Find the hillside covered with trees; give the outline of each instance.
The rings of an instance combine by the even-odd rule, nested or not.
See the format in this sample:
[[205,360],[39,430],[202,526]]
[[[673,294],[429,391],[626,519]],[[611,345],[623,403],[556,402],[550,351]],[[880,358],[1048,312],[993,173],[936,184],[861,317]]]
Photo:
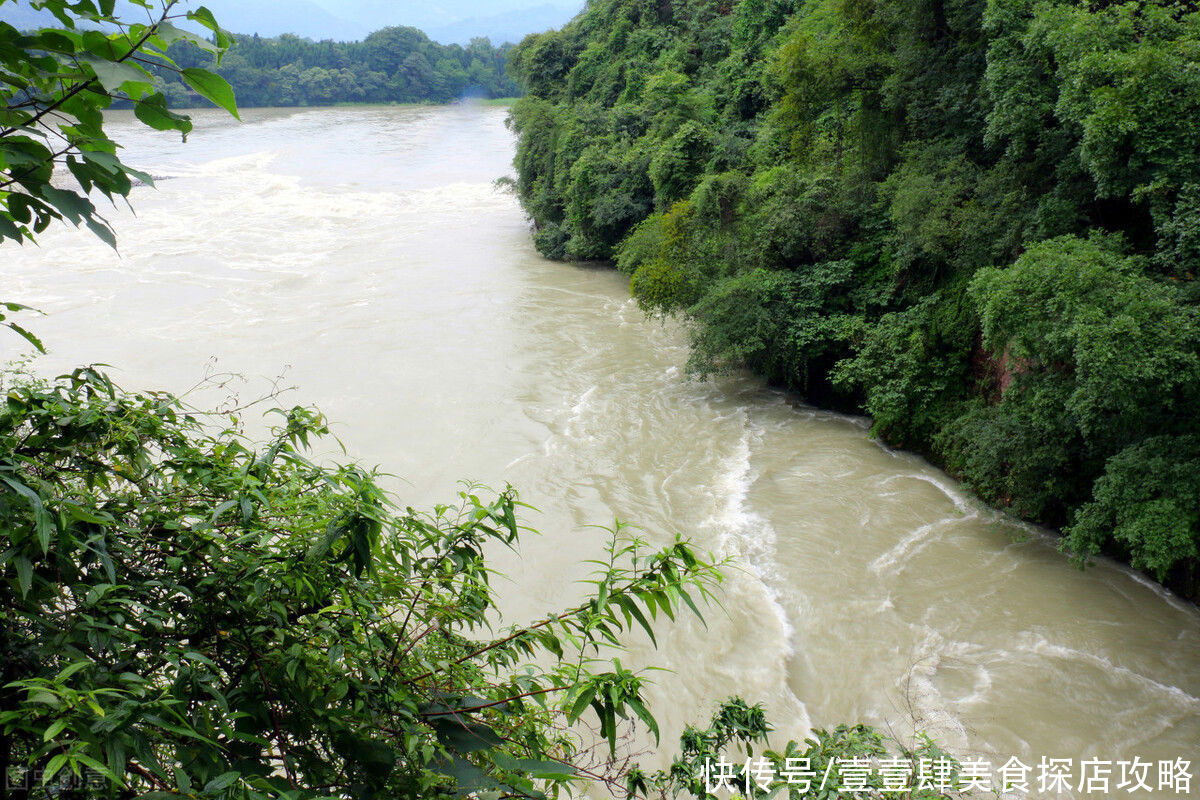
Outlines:
[[[506,55],[511,46],[494,47],[485,37],[472,40],[467,46],[438,44],[413,27],[388,27],[372,33],[360,42],[313,41],[288,34],[273,38],[235,34],[232,46],[217,65],[214,55],[183,41],[171,47],[170,56],[180,66],[210,69],[231,83],[241,107],[329,105],[339,103],[380,103],[447,102],[463,96],[512,97],[519,91],[506,72]],[[162,89],[169,103],[177,108],[203,104],[173,72],[164,70]]]
[[[302,406],[274,409],[278,423],[265,440],[245,436],[239,417],[259,402],[205,412],[164,391],[126,392],[93,365],[48,380],[17,365],[0,368],[0,689],[0,798],[204,798],[208,800],[291,800],[498,797],[544,800],[590,781],[632,798],[695,796],[708,799],[708,764],[731,752],[759,752],[755,767],[728,763],[723,778],[756,799],[778,796],[784,785],[765,788],[764,774],[808,775],[786,786],[789,797],[827,795],[816,776],[878,793],[885,778],[852,765],[894,754],[879,732],[845,724],[770,752],[765,709],[733,697],[719,704],[708,727],[686,727],[669,769],[647,773],[633,764],[624,742],[635,719],[659,740],[658,723],[644,703],[646,677],[620,665],[620,636],[637,626],[653,639],[656,625],[715,600],[722,567],[679,537],[657,551],[616,522],[582,602],[523,625],[501,626],[487,552],[518,546],[522,505],[511,487],[495,494],[472,485],[428,513],[399,507],[370,469],[311,461],[309,448],[331,433],[322,414]],[[153,178],[121,162],[102,113],[116,102],[129,103],[144,126],[185,135],[193,129],[188,117],[169,109],[151,66],[171,72],[197,93],[236,116],[233,90],[222,77],[169,56],[178,44],[190,41],[217,59],[233,42],[207,10],[182,11],[169,1],[146,23],[127,23],[89,3],[41,0],[63,26],[24,33],[1,21],[0,247],[28,243],[59,222],[83,225],[115,248],[117,235],[90,198],[129,199],[135,180],[153,186]],[[902,765],[938,764],[938,784],[905,792],[918,800],[942,799],[961,774],[960,764],[925,739],[898,752]],[[10,317],[31,309],[0,298],[0,334],[45,351],[36,333]],[[212,32],[205,40],[172,24],[183,18]],[[596,742],[585,741],[570,726],[595,724]]]
[[1075,2],[1071,0],[676,0],[596,0],[563,30],[529,37],[512,53],[511,68],[529,94],[513,109],[520,197],[536,224],[536,246],[551,258],[611,260],[631,278],[631,291],[647,312],[684,315],[691,325],[696,373],[742,365],[823,405],[869,413],[885,441],[928,454],[991,503],[1065,531],[1064,545],[1081,560],[1108,551],[1194,598],[1200,591],[1200,324],[1200,124],[1200,8],[1194,2]]

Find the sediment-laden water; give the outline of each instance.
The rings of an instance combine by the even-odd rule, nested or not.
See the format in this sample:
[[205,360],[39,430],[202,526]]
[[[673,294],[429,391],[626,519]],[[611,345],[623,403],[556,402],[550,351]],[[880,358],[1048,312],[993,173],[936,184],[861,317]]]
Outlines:
[[[1053,537],[988,510],[920,458],[888,450],[868,436],[866,421],[810,409],[746,376],[699,383],[685,377],[686,338],[678,324],[644,319],[615,271],[550,263],[536,255],[517,201],[491,184],[509,171],[513,143],[500,108],[460,107],[246,111],[244,124],[203,112],[187,145],[116,115],[113,130],[128,162],[159,176],[158,188],[134,190],[135,213],[113,210],[120,256],[85,231],[48,230],[39,247],[3,245],[4,300],[35,305],[48,316],[27,320],[53,351],[33,368],[51,374],[85,362],[105,362],[122,385],[186,391],[210,372],[242,372],[250,381],[201,390],[196,399],[219,403],[231,391],[247,401],[273,387],[298,387],[278,401],[319,405],[352,455],[392,472],[402,502],[417,506],[451,498],[459,478],[515,487],[541,512],[526,519],[543,533],[524,542],[521,559],[500,555],[505,609],[515,622],[561,606],[580,594],[581,560],[598,554],[605,533],[587,525],[634,521],[653,542],[684,532],[703,549],[740,559],[706,628],[689,619],[663,631],[657,653],[638,638],[630,643],[634,659],[667,667],[651,693],[668,735],[730,693],[766,703],[779,740],[842,721],[869,721],[904,738],[925,729],[956,753],[1002,762],[1009,758],[1193,759],[1200,753],[1200,613],[1124,568],[1105,562],[1081,573],[1056,551]],[[15,356],[20,340],[0,338],[0,352]]]

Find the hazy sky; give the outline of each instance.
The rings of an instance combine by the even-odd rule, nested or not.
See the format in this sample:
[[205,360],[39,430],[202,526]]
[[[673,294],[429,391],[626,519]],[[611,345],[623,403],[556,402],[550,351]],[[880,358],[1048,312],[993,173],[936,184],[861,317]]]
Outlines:
[[[370,32],[389,25],[407,25],[422,29],[438,42],[464,42],[473,36],[488,36],[496,45],[506,41],[517,41],[526,34],[560,26],[581,10],[585,0],[187,0],[187,6],[207,5],[225,28],[240,33],[258,33],[265,36],[292,33],[311,38],[358,39]],[[36,24],[36,16],[30,11],[28,0],[0,3],[0,18],[20,27]]]
[[[350,18],[380,14],[388,15],[408,8],[425,10],[435,13],[439,12],[481,17],[490,17],[511,9],[545,4],[539,0],[440,0],[436,2],[420,3],[408,2],[404,0],[313,0],[316,4],[334,13]],[[253,4],[253,0],[239,0],[239,2]]]

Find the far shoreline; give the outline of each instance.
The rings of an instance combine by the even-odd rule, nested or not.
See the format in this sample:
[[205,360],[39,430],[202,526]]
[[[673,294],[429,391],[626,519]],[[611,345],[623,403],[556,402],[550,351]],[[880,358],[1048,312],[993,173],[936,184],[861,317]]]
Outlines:
[[[295,109],[299,110],[325,108],[402,108],[441,107],[459,105],[478,105],[488,107],[509,107],[521,97],[509,96],[494,98],[461,98],[446,102],[421,101],[413,102],[374,102],[348,101],[325,104],[269,105],[238,105],[239,111],[254,109]],[[210,110],[221,111],[215,106],[207,103],[192,105],[173,105],[172,110],[182,112],[201,110]],[[131,111],[133,106],[113,105],[108,111]]]

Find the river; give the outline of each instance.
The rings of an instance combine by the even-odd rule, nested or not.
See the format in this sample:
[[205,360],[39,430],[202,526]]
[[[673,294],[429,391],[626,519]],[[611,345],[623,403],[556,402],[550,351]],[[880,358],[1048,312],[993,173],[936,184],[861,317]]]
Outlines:
[[[1131,571],[1103,560],[1082,572],[1057,551],[1053,536],[987,509],[922,458],[888,449],[869,437],[866,420],[815,410],[744,375],[699,382],[685,376],[686,337],[679,324],[645,319],[615,271],[547,262],[534,251],[517,201],[491,184],[510,171],[513,142],[502,107],[246,110],[243,123],[202,111],[187,144],[115,113],[111,128],[126,161],[159,177],[157,189],[135,188],[130,211],[111,210],[120,255],[86,232],[59,226],[40,236],[40,247],[3,245],[4,300],[36,306],[47,316],[26,319],[52,351],[33,367],[51,375],[86,362],[104,362],[121,385],[183,392],[213,371],[245,374],[225,389],[247,400],[278,386],[282,403],[319,405],[352,457],[392,472],[401,501],[418,507],[452,497],[461,478],[515,486],[538,511],[525,519],[543,534],[523,541],[522,558],[499,556],[505,612],[512,621],[530,619],[579,595],[580,560],[595,556],[605,533],[589,525],[628,519],[654,542],[683,532],[701,547],[740,560],[706,629],[690,619],[663,631],[658,652],[634,637],[630,658],[675,670],[658,674],[651,695],[668,738],[730,693],[766,703],[777,743],[816,727],[863,719],[907,739],[914,729],[929,731],[955,754],[1036,763],[1039,758],[1161,759],[1200,758],[1200,613]],[[4,361],[17,353],[19,339],[0,337]]]

